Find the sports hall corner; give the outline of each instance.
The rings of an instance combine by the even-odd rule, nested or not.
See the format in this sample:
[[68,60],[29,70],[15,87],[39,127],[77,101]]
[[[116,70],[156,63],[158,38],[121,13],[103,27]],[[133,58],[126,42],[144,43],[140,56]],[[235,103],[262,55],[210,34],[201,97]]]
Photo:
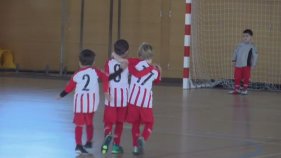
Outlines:
[[[0,0],[0,158],[181,158],[281,158],[281,45],[281,1],[276,0],[67,0]],[[125,112],[116,113],[121,107]],[[129,53],[123,58],[122,53]]]

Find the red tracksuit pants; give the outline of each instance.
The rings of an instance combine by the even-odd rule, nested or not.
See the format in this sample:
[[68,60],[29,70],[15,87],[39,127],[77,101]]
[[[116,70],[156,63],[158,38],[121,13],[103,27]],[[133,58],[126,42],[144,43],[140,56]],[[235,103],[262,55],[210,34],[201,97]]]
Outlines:
[[247,89],[249,85],[249,81],[251,72],[251,67],[249,66],[245,66],[247,67],[235,67],[234,74],[235,86],[235,90],[239,90],[240,88],[240,82],[243,81],[243,86],[244,90],[248,90]]

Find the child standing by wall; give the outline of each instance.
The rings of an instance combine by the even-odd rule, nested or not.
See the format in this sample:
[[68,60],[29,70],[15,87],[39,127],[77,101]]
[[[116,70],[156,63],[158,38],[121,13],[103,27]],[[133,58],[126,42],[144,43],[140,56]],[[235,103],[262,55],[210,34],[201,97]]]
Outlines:
[[[75,136],[76,146],[75,151],[79,154],[84,153],[88,153],[84,148],[92,148],[93,130],[94,132],[93,120],[94,114],[98,107],[99,103],[99,88],[98,79],[101,79],[103,83],[103,90],[105,94],[105,97],[109,99],[108,88],[108,76],[103,73],[99,69],[92,67],[94,63],[95,57],[95,53],[88,49],[86,49],[81,52],[79,56],[79,60],[80,70],[74,73],[66,87],[65,90],[60,93],[60,97],[63,97],[74,90],[75,90],[74,99],[74,108],[73,106],[74,113],[74,117],[73,121],[76,126],[75,129]],[[83,148],[82,141],[82,134],[83,126],[86,126],[87,141]]]
[[[234,94],[238,94],[240,93],[247,96],[248,92],[249,83],[251,72],[251,68],[254,68],[256,64],[257,60],[257,51],[255,46],[253,45],[252,40],[253,33],[251,29],[247,29],[243,31],[243,40],[237,47],[234,52],[232,62],[234,62],[235,69],[234,70],[234,79],[235,81],[234,86],[234,90],[229,92],[229,93]],[[240,82],[243,81],[243,87],[241,92],[240,90]]]

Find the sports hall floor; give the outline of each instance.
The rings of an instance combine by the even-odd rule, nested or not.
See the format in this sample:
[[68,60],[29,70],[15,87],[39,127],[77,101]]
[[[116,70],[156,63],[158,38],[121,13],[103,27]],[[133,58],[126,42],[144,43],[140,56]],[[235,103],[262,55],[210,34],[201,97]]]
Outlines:
[[[154,87],[154,110],[156,119],[154,132],[145,147],[145,154],[141,156],[133,156],[132,153],[130,127],[127,123],[123,134],[122,142],[125,152],[123,155],[114,156],[121,158],[238,158],[281,158],[281,92],[250,91],[248,96],[231,95],[227,94],[227,90],[219,89],[195,89],[183,91],[180,86],[161,85]],[[67,80],[53,78],[49,79],[42,77],[30,78],[32,77],[20,77],[6,76],[0,75],[0,158],[83,158],[101,158],[100,147],[103,137],[103,125],[102,121],[103,109],[102,103],[95,117],[94,149],[90,150],[91,155],[77,156],[74,151],[74,127],[72,123],[72,95],[67,96],[61,100],[56,100],[56,97],[66,84]],[[105,158],[115,157],[109,153]]]

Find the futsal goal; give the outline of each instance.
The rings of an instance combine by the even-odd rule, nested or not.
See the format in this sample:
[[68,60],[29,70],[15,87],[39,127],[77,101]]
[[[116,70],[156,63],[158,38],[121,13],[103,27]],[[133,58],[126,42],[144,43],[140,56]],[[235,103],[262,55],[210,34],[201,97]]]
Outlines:
[[253,37],[253,41],[257,48],[258,52],[258,60],[257,65],[252,71],[250,88],[259,89],[281,90],[281,17],[281,0],[192,0],[192,18],[191,41],[190,74],[190,78],[194,87],[213,87],[220,86],[226,88],[231,88],[233,85],[233,73],[234,69],[231,62],[234,49],[242,38],[242,33],[244,29],[252,29],[254,33]]

